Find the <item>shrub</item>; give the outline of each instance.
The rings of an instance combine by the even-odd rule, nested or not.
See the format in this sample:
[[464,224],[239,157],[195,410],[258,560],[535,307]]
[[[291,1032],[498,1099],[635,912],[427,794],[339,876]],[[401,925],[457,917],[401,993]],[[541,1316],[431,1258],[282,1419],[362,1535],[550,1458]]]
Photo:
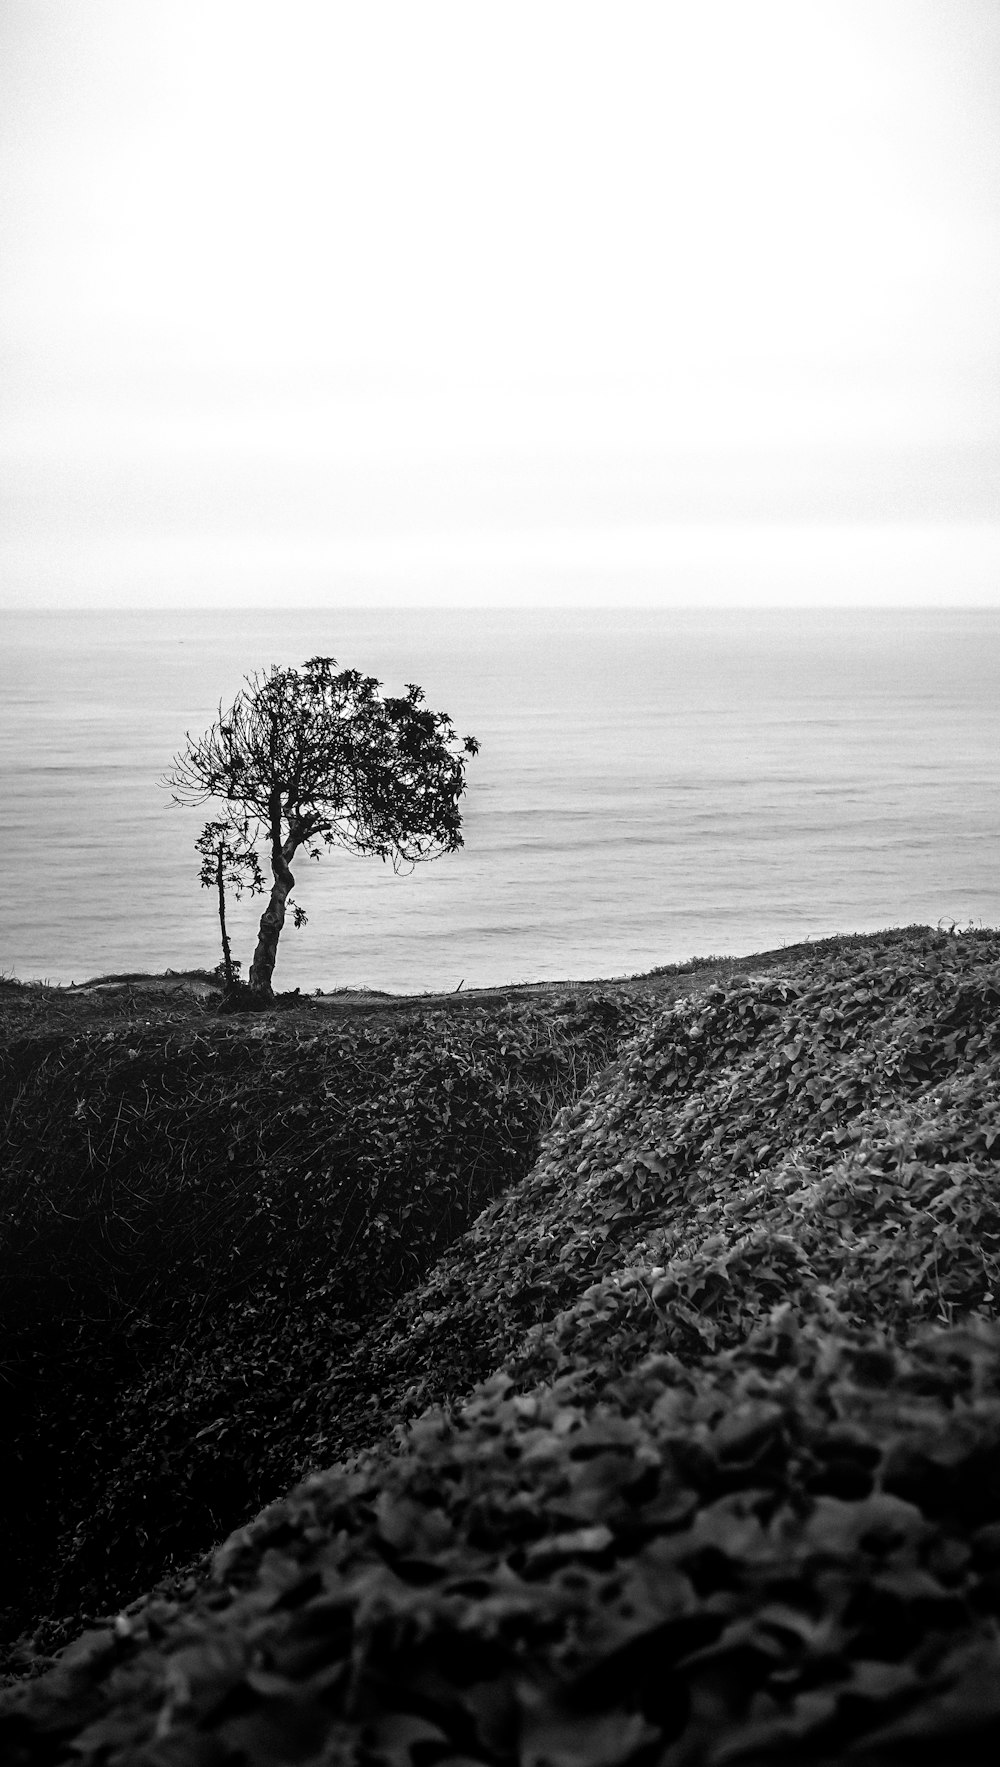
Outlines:
[[637,1005],[611,996],[550,1010],[529,1005],[330,1023],[303,1014],[201,1021],[183,1028],[127,1020],[82,1036],[15,1042],[4,1052],[7,1085],[6,1158],[0,1201],[5,1279],[2,1319],[15,1450],[14,1481],[24,1508],[19,1625],[38,1607],[64,1613],[122,1597],[159,1575],[170,1556],[203,1548],[295,1476],[303,1461],[294,1423],[354,1341],[491,1199],[528,1169],[551,1115],[612,1055],[637,1022]]

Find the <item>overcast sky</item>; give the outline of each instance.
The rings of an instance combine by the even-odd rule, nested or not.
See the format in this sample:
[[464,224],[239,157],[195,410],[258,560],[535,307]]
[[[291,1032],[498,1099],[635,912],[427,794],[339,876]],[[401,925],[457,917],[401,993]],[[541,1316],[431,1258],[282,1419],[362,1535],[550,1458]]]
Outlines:
[[3,393],[0,411],[0,606],[470,601],[1000,602],[1000,6],[990,0],[352,0],[0,0],[0,307]]

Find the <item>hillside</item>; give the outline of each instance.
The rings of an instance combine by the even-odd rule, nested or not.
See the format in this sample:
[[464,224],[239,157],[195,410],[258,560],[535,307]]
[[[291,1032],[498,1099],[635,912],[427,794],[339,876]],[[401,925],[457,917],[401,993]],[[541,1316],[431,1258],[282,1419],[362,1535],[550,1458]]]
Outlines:
[[[468,1156],[468,1134],[493,1137],[497,1103],[549,1026],[567,1100],[557,1112],[551,1083],[517,1149],[544,1135],[536,1160],[495,1166],[483,1207],[437,1237],[448,1179],[428,1213],[421,1270],[410,1280],[405,1258],[372,1307],[338,1335],[271,1308],[263,1335],[234,1328],[247,1305],[216,1294],[213,1329],[169,1375],[163,1359],[135,1375],[131,1473],[145,1477],[139,1415],[199,1421],[180,1401],[220,1359],[243,1362],[211,1398],[227,1451],[267,1434],[309,1477],[228,1539],[205,1564],[91,1631],[39,1677],[10,1687],[0,1703],[0,1737],[14,1762],[337,1762],[719,1767],[724,1763],[986,1763],[1000,1742],[1000,934],[908,931],[716,966],[652,986],[504,1007],[474,1033],[491,1044],[490,1086],[456,1129],[449,1173]],[[275,1023],[216,1041],[206,1125],[260,1048],[274,1049],[253,1083],[273,1103],[304,1033]],[[355,1102],[378,1095],[361,1137],[370,1172],[440,1173],[413,1129],[395,1168],[375,1133],[400,1096],[400,1044],[380,1069],[373,1043]],[[414,1109],[454,1091],[472,1018],[442,1015],[410,1044]],[[305,1257],[322,1212],[286,1222],[282,1246]],[[270,1381],[246,1382],[266,1341],[275,1364]],[[333,1051],[321,1040],[311,1059],[328,1088]],[[247,1172],[269,1170],[258,1139]],[[89,1517],[104,1551],[118,1536]],[[289,1373],[308,1338],[308,1369]]]
[[[487,1203],[529,1170],[551,1118],[599,1072],[641,1021],[637,1002],[603,992],[553,999],[340,1013],[294,1000],[264,1014],[221,1015],[186,985],[143,982],[73,992],[11,991],[0,1061],[4,1153],[0,1186],[0,1309],[9,1435],[6,1481],[20,1524],[4,1543],[3,1630],[52,1645],[218,1539],[303,1471],[302,1418],[314,1412],[350,1351]],[[369,1385],[352,1393],[353,1427],[337,1430],[338,1455],[377,1433],[380,1416]]]

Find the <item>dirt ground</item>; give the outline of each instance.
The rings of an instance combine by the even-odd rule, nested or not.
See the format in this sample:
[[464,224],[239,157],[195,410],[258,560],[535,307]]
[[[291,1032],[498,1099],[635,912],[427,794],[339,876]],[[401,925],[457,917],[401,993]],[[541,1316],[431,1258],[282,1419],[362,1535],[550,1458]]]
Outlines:
[[[741,957],[711,956],[669,965],[635,976],[559,980],[410,995],[363,989],[278,993],[264,1012],[320,1013],[342,1017],[385,1016],[427,1010],[457,1012],[529,998],[539,1004],[626,989],[652,994],[667,1003],[682,996],[697,995],[715,983],[792,969],[804,958],[821,956],[824,951],[902,938],[919,929],[909,928],[878,934],[839,935],[832,938],[789,945]],[[0,978],[0,1023],[27,1028],[28,1020],[66,1028],[97,1018],[115,1019],[150,1012],[176,1020],[213,1011],[223,995],[214,973],[204,970],[168,971],[158,974],[132,972],[99,976],[80,984],[57,986]]]
[[[341,1016],[385,1015],[427,1010],[458,1011],[530,998],[538,1003],[625,989],[650,993],[667,1000],[699,992],[712,983],[734,975],[772,972],[813,947],[797,945],[742,958],[708,957],[635,976],[555,980],[399,996],[379,990],[349,989],[310,993],[278,993],[268,1010],[320,1012]],[[79,1009],[80,1018],[99,1015],[103,1009],[114,1016],[146,1006],[182,1012],[186,1004],[205,1011],[221,1000],[222,988],[209,971],[166,972],[157,975],[138,972],[95,977],[87,982],[65,986],[7,983],[4,991],[10,1004],[12,992],[33,997],[39,1007],[44,1002],[61,1017]]]

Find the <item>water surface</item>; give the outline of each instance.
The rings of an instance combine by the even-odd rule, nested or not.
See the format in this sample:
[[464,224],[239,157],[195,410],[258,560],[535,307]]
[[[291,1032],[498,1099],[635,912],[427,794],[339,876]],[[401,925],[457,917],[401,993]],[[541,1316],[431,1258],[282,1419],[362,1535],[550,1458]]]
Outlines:
[[[309,926],[283,933],[275,985],[426,990],[521,980],[623,975],[700,953],[741,953],[837,932],[914,922],[1000,923],[998,759],[1000,755],[1000,615],[989,611],[933,612],[362,610],[5,615],[0,750],[4,811],[0,969],[66,983],[108,971],[213,966],[220,956],[212,896],[199,888],[193,843],[206,814],[176,808],[158,782],[188,729],[200,734],[248,671],[321,653],[380,677],[394,693],[413,680],[483,746],[469,768],[464,850],[399,877],[377,862],[339,854],[295,867]],[[234,909],[234,950],[248,961],[259,904]]]

